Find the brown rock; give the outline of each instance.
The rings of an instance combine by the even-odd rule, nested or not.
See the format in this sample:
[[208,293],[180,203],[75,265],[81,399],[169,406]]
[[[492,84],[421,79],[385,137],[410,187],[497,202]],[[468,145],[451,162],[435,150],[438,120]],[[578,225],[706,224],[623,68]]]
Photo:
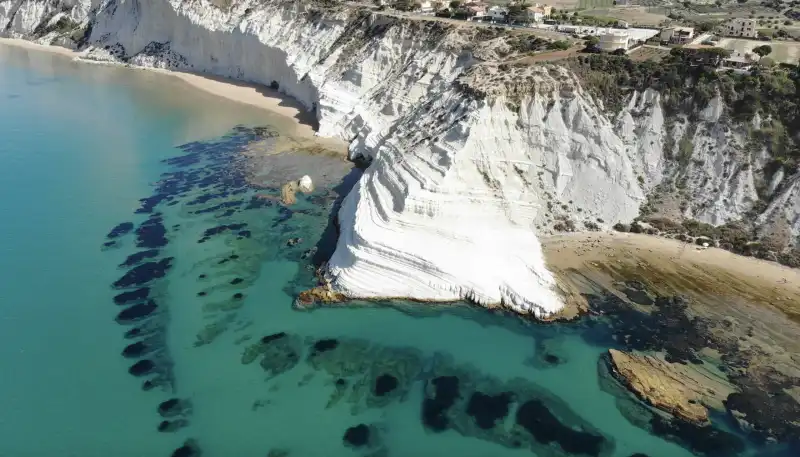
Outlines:
[[657,408],[670,413],[678,418],[697,424],[703,425],[708,423],[708,411],[701,403],[703,399],[701,392],[709,390],[697,381],[682,371],[682,365],[669,363],[652,356],[630,354],[613,349],[609,350],[612,373],[630,390],[640,398]]
[[284,205],[293,205],[296,201],[297,182],[292,181],[283,185],[281,189],[281,200]]

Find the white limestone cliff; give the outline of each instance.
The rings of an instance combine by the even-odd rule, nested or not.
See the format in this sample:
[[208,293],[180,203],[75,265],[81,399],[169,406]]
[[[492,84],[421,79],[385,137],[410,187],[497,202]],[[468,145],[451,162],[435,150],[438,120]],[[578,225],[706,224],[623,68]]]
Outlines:
[[[333,288],[353,297],[408,297],[425,300],[471,299],[484,304],[503,304],[518,311],[543,316],[557,312],[562,305],[554,279],[545,265],[538,236],[559,227],[606,227],[635,218],[649,193],[675,171],[681,138],[693,144],[688,166],[681,169],[694,196],[683,213],[711,223],[725,223],[752,209],[755,193],[754,169],[764,165],[764,157],[741,154],[731,161],[730,150],[739,151],[743,139],[720,119],[724,106],[712,101],[696,125],[667,124],[658,92],[635,93],[620,114],[610,114],[582,89],[576,77],[560,66],[545,65],[503,70],[483,62],[510,51],[504,41],[476,38],[476,30],[355,11],[346,7],[320,7],[311,1],[257,0],[0,0],[0,34],[80,47],[84,59],[212,74],[277,87],[316,113],[320,135],[349,140],[351,157],[363,156],[373,162],[342,205],[339,215],[341,235],[326,272]],[[771,206],[768,213],[797,229],[797,180],[780,177],[773,188],[788,204]]]

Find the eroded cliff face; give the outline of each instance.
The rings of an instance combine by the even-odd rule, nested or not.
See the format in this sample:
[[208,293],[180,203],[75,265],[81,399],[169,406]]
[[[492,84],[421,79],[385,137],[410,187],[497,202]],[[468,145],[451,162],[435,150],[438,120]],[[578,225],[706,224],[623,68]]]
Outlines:
[[196,0],[0,0],[0,29],[6,35],[81,49],[83,59],[202,72],[277,87],[316,113],[320,134],[350,141],[350,156],[369,158],[373,162],[343,204],[339,216],[341,236],[326,273],[333,289],[357,297],[409,297],[427,300],[472,299],[542,316],[556,313],[563,305],[555,280],[545,266],[538,235],[557,229],[594,229],[632,220],[664,181],[684,180],[688,204],[674,204],[680,214],[716,224],[739,218],[755,206],[758,181],[767,180],[775,198],[761,215],[765,224],[782,224],[797,236],[800,186],[796,176],[764,176],[765,156],[741,152],[746,139],[720,117],[720,101],[712,102],[696,122],[666,121],[657,91],[635,92],[621,113],[610,113],[584,91],[575,76],[560,65],[497,65],[500,60],[512,60],[520,47],[497,31],[403,19],[308,1]]

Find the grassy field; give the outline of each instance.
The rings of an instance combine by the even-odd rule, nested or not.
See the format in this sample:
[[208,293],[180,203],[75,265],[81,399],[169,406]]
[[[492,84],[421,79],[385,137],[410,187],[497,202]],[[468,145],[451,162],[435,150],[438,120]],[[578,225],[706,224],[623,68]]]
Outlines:
[[610,17],[618,20],[622,20],[632,24],[653,26],[657,26],[663,21],[667,19],[666,15],[659,14],[654,14],[647,11],[647,8],[641,7],[623,7],[601,8],[600,7],[585,11],[580,14],[593,16]]
[[609,7],[613,6],[613,0],[579,0],[578,7],[582,9],[588,9]]
[[645,47],[644,46],[638,48],[629,53],[629,58],[634,61],[640,61],[651,60],[658,61],[669,54],[669,50],[659,48]]

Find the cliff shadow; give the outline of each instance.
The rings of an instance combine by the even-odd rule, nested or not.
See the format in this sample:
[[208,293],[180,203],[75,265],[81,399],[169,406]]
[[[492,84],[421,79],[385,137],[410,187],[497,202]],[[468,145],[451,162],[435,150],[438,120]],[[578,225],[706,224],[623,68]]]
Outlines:
[[319,268],[322,264],[330,259],[336,247],[339,235],[338,213],[342,203],[345,198],[350,192],[361,177],[363,173],[363,169],[355,164],[351,169],[332,190],[336,195],[335,199],[328,215],[328,222],[315,246],[316,250],[311,260],[315,269]]

